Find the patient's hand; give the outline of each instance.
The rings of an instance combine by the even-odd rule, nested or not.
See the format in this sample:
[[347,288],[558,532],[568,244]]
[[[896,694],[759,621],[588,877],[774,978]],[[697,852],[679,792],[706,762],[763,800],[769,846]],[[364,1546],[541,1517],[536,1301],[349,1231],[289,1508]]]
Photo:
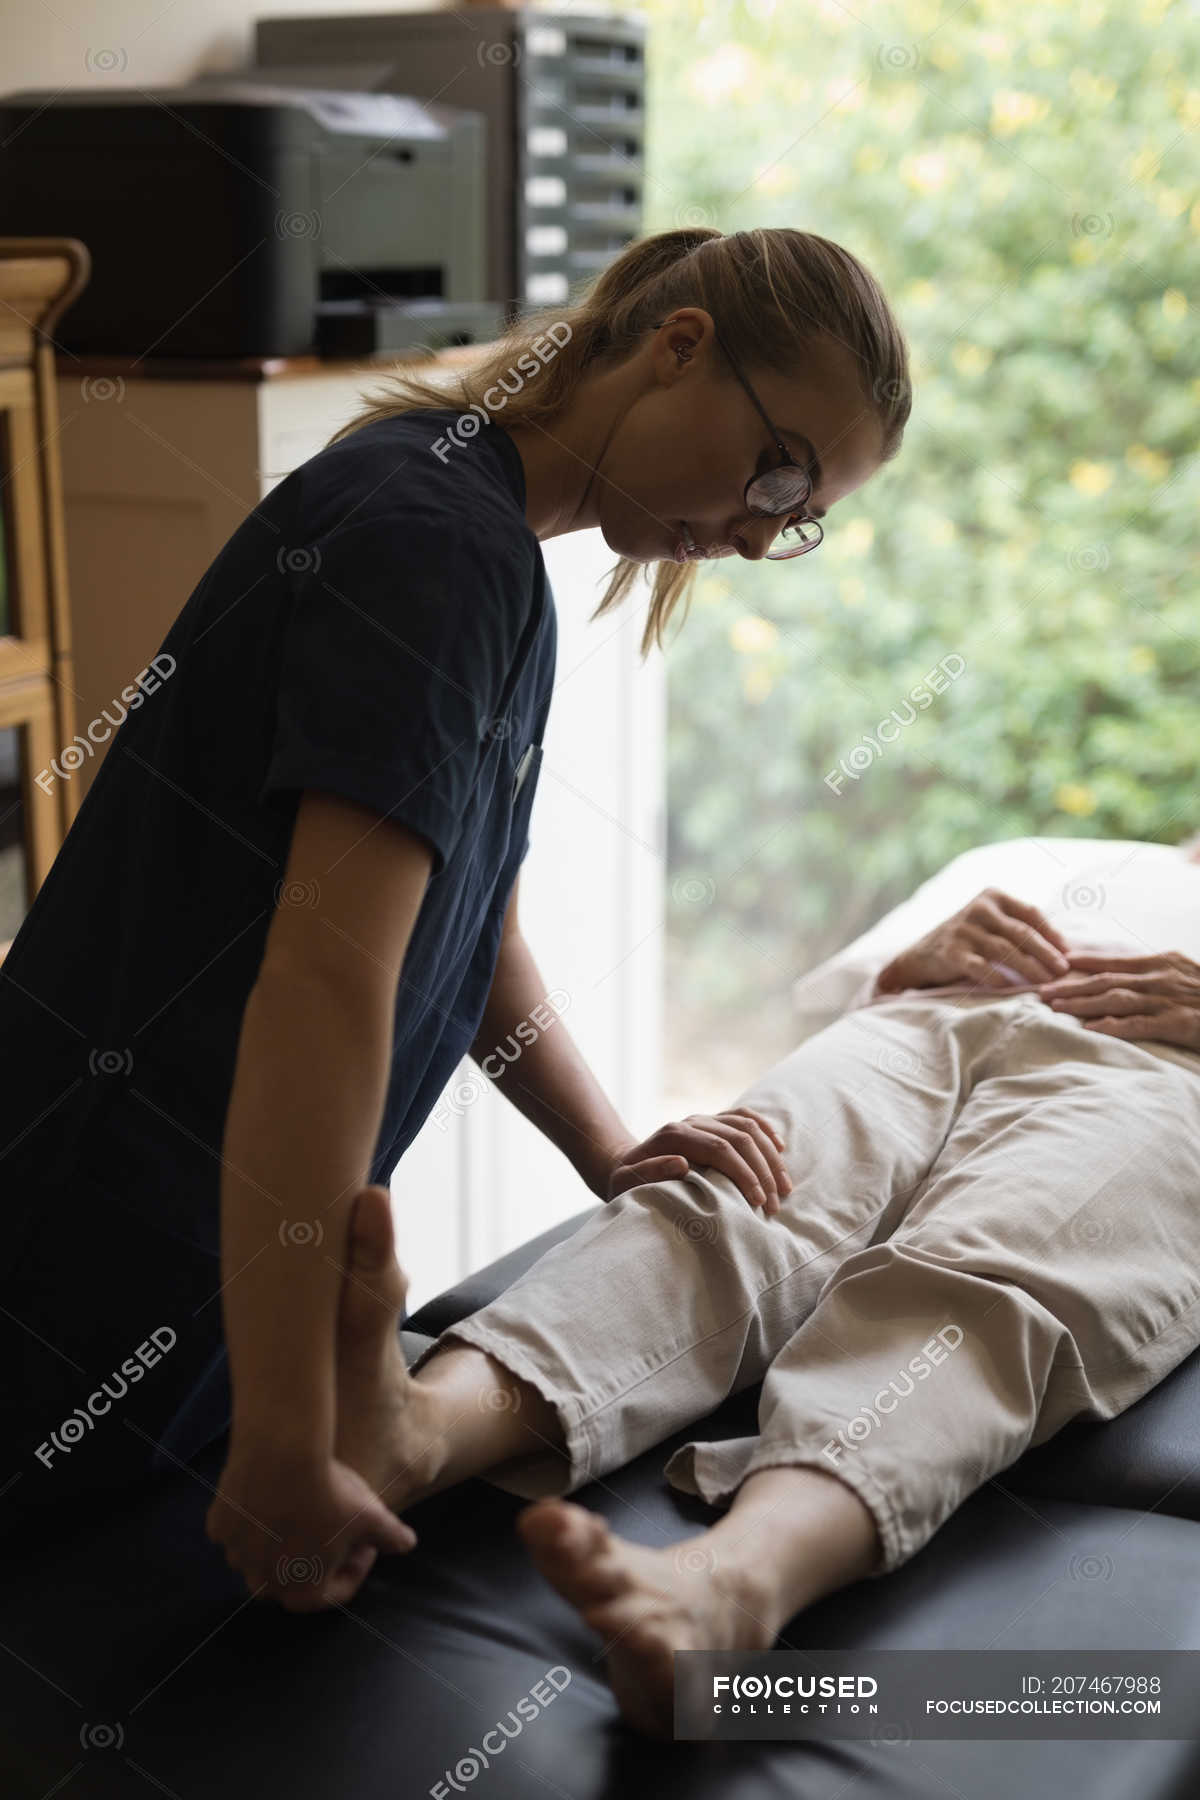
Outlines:
[[629,1189],[644,1183],[681,1178],[691,1168],[717,1167],[731,1177],[753,1207],[762,1206],[766,1214],[773,1215],[792,1186],[782,1154],[785,1143],[767,1119],[747,1109],[731,1109],[716,1115],[693,1114],[681,1122],[668,1123],[648,1138],[622,1147],[613,1158],[604,1199],[610,1200]]
[[1072,952],[1070,973],[1039,987],[1040,996],[1056,1009],[1074,1014],[1090,1029],[1130,1040],[1152,1039],[1200,1051],[1200,966],[1179,951],[1131,957]]
[[966,980],[990,990],[1013,985],[1013,975],[1035,986],[1068,970],[1068,944],[1036,908],[991,887],[984,889],[955,914],[895,958],[880,972],[875,989],[876,994],[894,993],[910,987],[942,986]]

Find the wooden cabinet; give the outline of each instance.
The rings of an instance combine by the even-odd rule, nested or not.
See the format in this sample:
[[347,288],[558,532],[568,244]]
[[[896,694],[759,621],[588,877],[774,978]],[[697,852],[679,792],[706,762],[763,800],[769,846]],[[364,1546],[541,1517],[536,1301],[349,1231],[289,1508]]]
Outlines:
[[53,339],[55,323],[85,285],[91,269],[86,246],[71,238],[0,238],[0,961],[4,956],[74,817],[80,796],[70,780],[58,780],[51,767],[75,732],[75,700],[61,492],[59,425]]

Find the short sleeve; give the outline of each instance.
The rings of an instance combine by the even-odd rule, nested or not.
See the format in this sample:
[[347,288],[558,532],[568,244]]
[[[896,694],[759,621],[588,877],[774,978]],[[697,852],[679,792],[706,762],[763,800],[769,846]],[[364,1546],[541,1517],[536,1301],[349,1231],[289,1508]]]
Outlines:
[[307,549],[305,566],[290,572],[290,598],[280,656],[272,729],[259,802],[280,791],[313,787],[338,792],[422,834],[433,850],[435,875],[446,865],[460,836],[494,722],[501,712],[524,630],[523,586],[510,560],[493,545],[487,556],[442,526],[407,519],[366,521],[328,535]]

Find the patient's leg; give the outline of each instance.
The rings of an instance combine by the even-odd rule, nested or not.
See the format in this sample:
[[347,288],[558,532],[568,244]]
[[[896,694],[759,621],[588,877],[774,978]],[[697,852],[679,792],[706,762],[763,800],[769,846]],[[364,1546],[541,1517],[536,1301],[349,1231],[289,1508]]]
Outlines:
[[762,1384],[758,1436],[682,1446],[665,1467],[668,1481],[717,1505],[757,1470],[780,1465],[828,1469],[854,1489],[875,1514],[883,1550],[880,1575],[913,1557],[972,1492],[1075,1417],[1110,1419],[1148,1391],[1200,1343],[1200,1055],[1187,1069],[1148,1046],[1099,1034],[1030,1000],[1022,1000],[1023,1018],[966,1104],[927,1180],[891,1236],[846,1258]]
[[[852,1492],[832,1476],[809,1469],[770,1469],[745,1481],[732,1508],[709,1530],[664,1548],[634,1544],[616,1535],[599,1515],[560,1499],[541,1500],[518,1516],[521,1534],[540,1570],[606,1640],[609,1678],[626,1719],[638,1728],[664,1737],[672,1736],[674,1652],[679,1649],[770,1649],[787,1620],[824,1593],[873,1571],[880,1544],[873,1517]],[[369,1188],[359,1197],[351,1223],[339,1328],[337,1454],[372,1482],[395,1511],[511,1460],[549,1452],[569,1465],[557,1412],[535,1388],[475,1346],[445,1345],[414,1378],[406,1369],[397,1334],[407,1285],[393,1255],[390,1204],[381,1188]]]
[[[976,1080],[986,1073],[1012,1025],[1014,998],[979,1001],[896,1001],[838,1021],[773,1067],[738,1098],[771,1120],[783,1139],[792,1189],[772,1219],[751,1208],[729,1177],[712,1168],[630,1190],[603,1206],[491,1303],[447,1331],[409,1374],[392,1330],[372,1330],[357,1306],[369,1296],[361,1274],[344,1289],[342,1441],[351,1461],[395,1502],[486,1470],[496,1484],[530,1499],[567,1493],[705,1414],[726,1395],[759,1380],[844,1256],[890,1230],[917,1190]],[[380,1215],[381,1193],[360,1195],[356,1214],[390,1236],[390,1215]],[[448,1411],[456,1420],[449,1443],[440,1430]]]
[[[418,1472],[413,1497],[474,1473],[531,1498],[564,1494],[674,1430],[683,1369],[698,1417],[774,1343],[756,1437],[684,1447],[666,1467],[669,1481],[732,1509],[709,1531],[664,1551],[624,1542],[582,1508],[548,1497],[520,1515],[521,1532],[544,1573],[610,1643],[612,1683],[631,1722],[669,1733],[671,1656],[676,1648],[768,1647],[788,1618],[823,1592],[903,1563],[979,1484],[1080,1413],[1110,1418],[1164,1376],[1200,1339],[1200,1076],[1141,1047],[1098,1035],[1022,996],[1008,1001],[1000,1033],[946,1027],[940,1002],[905,1054],[891,1029],[910,1014],[896,1002],[873,1059],[848,1062],[846,1034],[823,1033],[772,1089],[758,1084],[742,1099],[786,1123],[793,1190],[775,1221],[763,1221],[721,1176],[635,1188],[447,1337],[479,1339],[471,1348],[440,1342],[404,1380],[422,1429],[401,1449]],[[920,1179],[893,1188],[838,1184],[822,1157],[821,1114],[846,1169],[861,1156],[908,1175],[928,1146],[930,1121],[949,1121]],[[847,1252],[815,1281],[796,1248],[816,1242]],[[894,1093],[877,1080],[882,1067],[902,1076]]]
[[[785,1141],[792,1191],[773,1220],[753,1210],[729,1178],[712,1169],[631,1190],[605,1206],[494,1301],[452,1329],[408,1372],[395,1335],[405,1287],[391,1255],[390,1209],[377,1190],[360,1196],[351,1236],[356,1258],[343,1293],[338,1451],[398,1510],[476,1474],[529,1499],[565,1495],[665,1437],[762,1375],[844,1256],[893,1227],[916,1192],[972,1088],[1013,1026],[1012,1001],[992,999],[974,1003],[896,1002],[833,1026],[774,1067],[738,1098],[770,1118]],[[876,1522],[858,1494],[820,1469],[775,1469],[747,1481],[728,1516],[709,1531],[663,1549],[626,1542],[570,1504],[542,1504],[522,1516],[522,1534],[544,1573],[613,1643],[609,1669],[627,1715],[648,1728],[670,1722],[670,1658],[675,1648],[770,1646],[784,1621],[820,1594],[873,1571],[880,1555]]]
[[407,1368],[398,1332],[409,1285],[395,1258],[390,1202],[383,1188],[369,1186],[358,1196],[350,1222],[338,1326],[336,1455],[368,1479],[395,1512],[516,1457],[564,1449],[557,1410],[534,1388],[480,1350],[450,1345],[415,1378]]
[[[713,1530],[682,1549],[710,1563],[717,1586],[726,1545],[736,1554],[750,1543],[780,1588],[750,1589],[749,1611],[773,1634],[818,1594],[865,1575],[885,1575],[916,1554],[963,1499],[1075,1417],[1112,1418],[1155,1385],[1200,1343],[1200,1055],[1188,1069],[1149,1046],[1114,1040],[1024,999],[1017,1028],[996,1049],[926,1179],[891,1236],[847,1257],[766,1375],[759,1407],[760,1436],[682,1447],[666,1466],[667,1479],[717,1505],[732,1495],[732,1508]],[[613,1683],[628,1717],[671,1721],[673,1649],[732,1646],[702,1605],[688,1605],[584,1509],[550,1500],[522,1515],[521,1530],[544,1572],[618,1648]],[[876,1529],[856,1537],[852,1514],[821,1514],[819,1495],[795,1485],[806,1477],[843,1485],[868,1511]],[[780,1518],[787,1554],[780,1572],[772,1557]],[[607,1610],[595,1593],[606,1578],[614,1584]],[[766,1508],[762,1545],[751,1535]]]

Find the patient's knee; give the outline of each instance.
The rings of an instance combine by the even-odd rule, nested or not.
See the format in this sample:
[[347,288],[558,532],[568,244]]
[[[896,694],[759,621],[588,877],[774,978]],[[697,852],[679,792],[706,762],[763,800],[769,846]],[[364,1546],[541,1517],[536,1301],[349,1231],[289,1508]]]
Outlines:
[[692,1170],[680,1177],[640,1184],[607,1203],[611,1212],[625,1207],[642,1209],[663,1218],[683,1244],[717,1244],[723,1236],[735,1231],[741,1241],[748,1232],[774,1233],[783,1241],[783,1236],[761,1208],[753,1206],[731,1178],[718,1169]]

